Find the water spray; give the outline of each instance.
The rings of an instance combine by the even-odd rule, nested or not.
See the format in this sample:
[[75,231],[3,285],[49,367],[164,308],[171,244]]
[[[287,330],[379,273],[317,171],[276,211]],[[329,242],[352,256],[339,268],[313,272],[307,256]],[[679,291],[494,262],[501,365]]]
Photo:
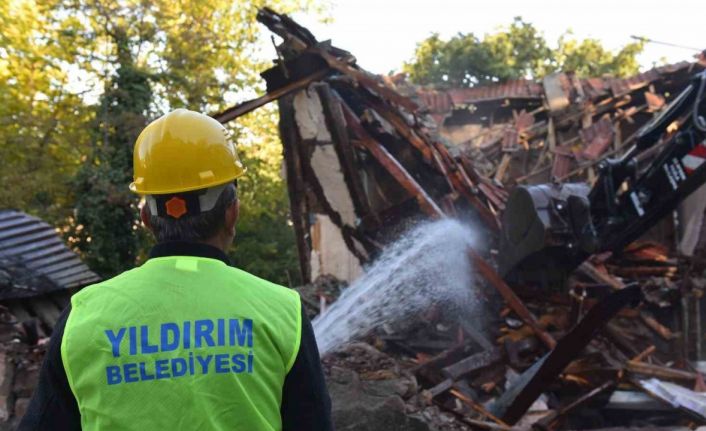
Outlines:
[[470,228],[455,220],[445,219],[419,225],[388,247],[360,278],[352,283],[332,306],[312,321],[321,355],[336,349],[346,342],[361,337],[383,324],[398,322],[408,317],[422,312],[433,304],[438,304],[449,310],[456,309],[468,317],[479,302],[479,298],[471,288],[473,276],[468,257],[468,249],[475,245],[476,237]]

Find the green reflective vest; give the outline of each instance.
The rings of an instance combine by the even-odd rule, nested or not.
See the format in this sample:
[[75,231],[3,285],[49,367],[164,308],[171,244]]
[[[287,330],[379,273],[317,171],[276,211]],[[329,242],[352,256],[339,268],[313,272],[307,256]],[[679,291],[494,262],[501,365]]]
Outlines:
[[297,292],[273,284],[213,259],[195,257],[173,256],[150,259],[141,266],[102,283],[88,287],[74,295],[61,346],[62,359],[69,383],[78,403],[83,430],[281,430],[280,407],[284,380],[298,353],[301,331],[301,305]]

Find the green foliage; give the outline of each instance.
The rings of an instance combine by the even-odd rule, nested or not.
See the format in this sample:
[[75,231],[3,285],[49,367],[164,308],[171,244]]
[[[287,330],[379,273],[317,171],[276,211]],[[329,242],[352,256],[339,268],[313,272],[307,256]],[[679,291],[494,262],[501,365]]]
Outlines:
[[405,64],[403,69],[414,83],[425,85],[436,85],[448,87],[469,87],[481,84],[523,78],[538,78],[557,70],[574,71],[581,76],[599,76],[605,74],[624,76],[637,73],[640,67],[635,57],[642,51],[643,42],[626,44],[617,54],[606,50],[599,41],[594,39],[575,40],[568,31],[559,38],[558,48],[551,48],[541,33],[531,24],[518,17],[508,26],[495,33],[485,35],[482,39],[471,33],[460,33],[447,41],[442,40],[436,33],[418,44],[413,60]]
[[643,50],[644,42],[638,42],[627,44],[615,54],[606,50],[597,39],[586,39],[579,41],[568,37],[569,33],[560,38],[558,47],[555,56],[562,69],[576,72],[579,76],[586,77],[609,75],[623,77],[635,74],[639,71],[639,65],[636,58]]
[[3,168],[0,172],[0,207],[14,207],[43,217],[51,222],[60,222],[71,214],[71,202],[68,193],[70,179],[80,165],[81,159],[90,147],[89,135],[85,124],[91,121],[93,112],[82,103],[81,97],[68,89],[71,80],[70,71],[63,66],[74,59],[58,41],[61,31],[53,24],[50,15],[52,4],[48,2],[37,3],[30,1],[11,0],[0,2],[0,114],[0,158]]
[[94,129],[94,152],[78,172],[74,182],[76,197],[76,210],[74,238],[75,246],[85,254],[88,264],[101,275],[109,276],[130,268],[134,263],[145,236],[138,234],[138,198],[124,187],[132,180],[132,147],[140,131],[146,124],[145,114],[148,110],[152,97],[149,75],[134,64],[131,55],[121,51],[130,49],[126,34],[118,27],[112,32],[118,52],[118,66],[115,75],[108,84],[98,107],[97,119]]
[[[96,271],[107,277],[129,267],[146,254],[146,237],[138,227],[137,198],[126,189],[132,177],[131,162],[133,142],[145,123],[178,106],[211,113],[260,92],[258,72],[269,65],[261,60],[259,38],[262,29],[255,19],[257,9],[266,4],[284,13],[305,9],[321,13],[317,0],[216,0],[210,1],[132,0],[11,0],[0,3],[0,120],[0,157],[7,168],[0,175],[0,207],[17,207],[62,225],[68,239]],[[288,223],[288,206],[285,186],[279,175],[282,148],[277,138],[276,109],[262,110],[235,126],[250,173],[241,185],[242,211],[236,255],[239,265],[257,274],[286,284],[288,270],[296,267],[294,238]]]
[[286,186],[281,174],[282,158],[282,150],[278,137],[267,132],[277,129],[277,114],[275,105],[270,105],[240,118],[234,129],[242,159],[249,171],[239,181],[239,196],[241,204],[241,218],[238,225],[234,251],[230,256],[238,267],[267,279],[284,285],[301,283],[294,234],[289,222],[289,204]]

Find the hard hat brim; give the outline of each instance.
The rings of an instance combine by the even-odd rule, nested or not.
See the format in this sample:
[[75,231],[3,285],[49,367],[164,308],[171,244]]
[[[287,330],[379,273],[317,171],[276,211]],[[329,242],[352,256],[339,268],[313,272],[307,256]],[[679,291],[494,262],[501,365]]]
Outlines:
[[247,168],[243,167],[241,172],[223,180],[192,187],[181,187],[170,189],[153,189],[149,190],[140,188],[134,180],[129,186],[130,191],[140,195],[150,195],[171,194],[206,189],[222,185],[235,180],[243,176],[247,172]]

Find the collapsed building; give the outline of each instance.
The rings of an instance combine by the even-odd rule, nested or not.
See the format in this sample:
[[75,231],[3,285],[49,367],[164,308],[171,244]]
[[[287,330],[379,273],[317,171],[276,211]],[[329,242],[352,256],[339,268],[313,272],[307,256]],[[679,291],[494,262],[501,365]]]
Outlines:
[[[384,429],[469,429],[509,429],[513,426],[551,429],[643,424],[691,427],[706,423],[702,310],[706,259],[705,201],[698,192],[683,204],[676,217],[669,217],[618,257],[595,255],[576,270],[565,289],[544,290],[533,286],[508,284],[496,273],[494,251],[509,190],[520,184],[595,180],[599,162],[623,152],[634,142],[637,131],[665,107],[705,63],[683,63],[659,67],[630,78],[580,78],[568,72],[551,75],[538,82],[526,80],[462,89],[425,89],[408,84],[402,76],[377,77],[357,66],[353,55],[317,38],[287,17],[264,8],[258,19],[282,38],[276,66],[263,73],[268,94],[215,115],[226,123],[270,101],[278,101],[287,183],[302,275],[306,282],[329,276],[351,282],[391,241],[420,219],[452,216],[472,223],[487,235],[488,250],[469,250],[472,265],[490,290],[497,291],[506,303],[499,311],[494,334],[480,333],[467,325],[442,324],[443,313],[428,313],[414,333],[369,335],[370,344],[357,343],[324,359],[339,411],[337,425],[351,428],[366,418]],[[0,215],[0,427],[10,429],[27,406],[51,330],[73,291],[99,280],[44,222],[17,211],[1,210]],[[305,305],[311,313],[319,312],[319,300],[334,300],[339,288],[319,283]],[[659,147],[640,156],[646,164]]]
[[[469,250],[469,259],[484,284],[504,299],[495,334],[479,334],[462,325],[450,336],[429,320],[423,335],[405,334],[391,338],[372,333],[369,338],[379,349],[359,344],[324,359],[332,374],[348,367],[373,380],[408,380],[395,395],[403,400],[402,411],[437,419],[433,429],[510,429],[513,425],[546,429],[638,425],[693,426],[706,423],[706,398],[702,394],[703,324],[701,320],[706,232],[703,228],[704,199],[700,190],[682,204],[678,217],[668,217],[618,256],[594,255],[575,270],[564,288],[550,290],[521,284],[508,285],[497,273],[494,256],[508,194],[517,185],[553,182],[594,181],[600,161],[623,153],[635,142],[638,131],[687,85],[691,76],[705,67],[704,61],[663,66],[629,78],[580,78],[571,73],[557,73],[539,81],[521,80],[471,88],[439,90],[414,87],[400,76],[378,77],[360,68],[351,54],[322,41],[286,16],[264,8],[257,19],[282,38],[275,67],[261,73],[267,84],[267,94],[213,116],[224,123],[272,101],[278,101],[286,177],[302,275],[307,282],[328,274],[347,281],[354,280],[391,240],[422,218],[456,217],[473,224],[486,234],[488,250]],[[638,163],[648,163],[661,149],[657,146],[640,155]],[[401,420],[385,429],[418,429],[412,425]],[[306,302],[313,313],[318,308],[316,299]],[[351,418],[352,414],[337,425],[351,426]]]

